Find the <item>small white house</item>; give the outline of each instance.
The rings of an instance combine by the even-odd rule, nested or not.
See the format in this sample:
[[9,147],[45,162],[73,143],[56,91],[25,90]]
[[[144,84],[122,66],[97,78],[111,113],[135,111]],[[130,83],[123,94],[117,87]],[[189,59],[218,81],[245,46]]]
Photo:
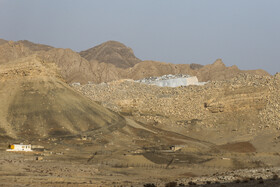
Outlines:
[[5,150],[8,151],[23,151],[27,152],[32,151],[31,146],[31,144],[27,145],[21,144],[11,144],[10,146],[9,144],[9,149]]

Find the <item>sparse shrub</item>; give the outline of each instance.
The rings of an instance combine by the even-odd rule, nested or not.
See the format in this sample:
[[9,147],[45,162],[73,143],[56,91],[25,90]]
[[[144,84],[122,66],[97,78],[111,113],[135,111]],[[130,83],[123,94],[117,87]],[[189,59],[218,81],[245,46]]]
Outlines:
[[236,182],[234,183],[240,183],[241,182],[240,179],[238,179],[234,181]]
[[187,184],[192,185],[196,185],[196,183],[191,181]]
[[277,180],[279,178],[277,174],[276,174],[274,175],[273,175],[272,179],[275,180]]
[[152,183],[148,183],[143,185],[145,186],[143,187],[156,187],[156,185]]
[[170,183],[166,183],[165,186],[166,187],[176,187],[177,186],[177,182],[168,182]]

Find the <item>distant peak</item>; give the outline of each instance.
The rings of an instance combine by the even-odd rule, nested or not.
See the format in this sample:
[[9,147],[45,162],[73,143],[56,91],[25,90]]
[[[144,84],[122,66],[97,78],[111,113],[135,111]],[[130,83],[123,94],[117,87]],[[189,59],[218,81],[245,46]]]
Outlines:
[[140,62],[141,60],[136,57],[135,56],[133,50],[125,45],[117,41],[110,40],[99,45],[84,51],[81,51],[80,54],[81,56],[89,61],[96,60],[100,62],[109,63],[115,65],[116,67],[123,68],[127,68],[132,67],[136,64]]
[[225,65],[222,60],[223,59],[218,59],[212,64],[215,66],[225,66]]
[[105,47],[103,46],[108,47],[116,47],[129,48],[127,46],[120,42],[112,40],[108,40],[110,41],[107,41],[98,45],[98,46],[102,46]]
[[[114,44],[114,43],[118,44],[122,44],[121,42],[113,40],[109,40],[103,43],[104,44],[109,43],[107,44],[112,43]],[[124,45],[125,44],[123,44],[123,45]]]

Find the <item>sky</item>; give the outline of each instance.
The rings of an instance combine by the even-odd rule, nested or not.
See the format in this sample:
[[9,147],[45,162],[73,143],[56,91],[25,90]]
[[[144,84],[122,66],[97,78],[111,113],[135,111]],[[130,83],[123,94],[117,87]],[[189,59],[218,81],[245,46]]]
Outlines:
[[69,48],[78,52],[95,46],[109,40],[118,41],[133,49],[136,56],[142,60],[151,60],[181,64],[199,63],[204,65],[212,63],[220,57],[227,66],[237,65],[242,70],[255,69],[263,69],[272,74],[280,71],[280,0],[274,0],[147,0],[0,0],[0,38],[8,40],[28,40],[32,42],[45,44],[61,48]]

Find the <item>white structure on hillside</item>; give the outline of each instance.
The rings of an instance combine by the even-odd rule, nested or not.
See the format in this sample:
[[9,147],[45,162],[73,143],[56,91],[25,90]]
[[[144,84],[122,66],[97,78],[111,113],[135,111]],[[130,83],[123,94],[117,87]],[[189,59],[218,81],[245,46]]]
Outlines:
[[9,144],[9,149],[5,150],[8,151],[23,151],[27,152],[32,151],[31,146],[31,144],[27,145],[21,144],[11,144],[10,146]]
[[151,77],[136,81],[138,82],[147,84],[156,85],[162,87],[176,87],[180,86],[199,85],[203,85],[206,83],[204,82],[199,82],[196,76],[182,75],[163,75],[165,76],[157,77]]

